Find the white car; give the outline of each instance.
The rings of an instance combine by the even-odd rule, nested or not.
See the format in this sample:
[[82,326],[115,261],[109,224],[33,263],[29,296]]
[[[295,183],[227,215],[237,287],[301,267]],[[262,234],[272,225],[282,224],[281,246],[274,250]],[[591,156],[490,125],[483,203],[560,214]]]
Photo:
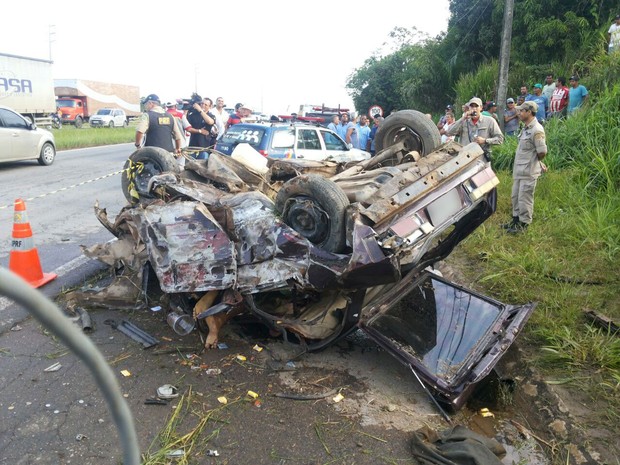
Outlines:
[[56,153],[55,139],[52,133],[44,129],[39,128],[33,123],[24,118],[22,115],[7,107],[0,106],[0,162],[4,162],[36,159],[42,165],[51,165],[55,159]]
[[120,109],[103,108],[103,109],[98,110],[96,114],[90,117],[89,121],[90,127],[107,127],[111,128],[116,127],[126,127],[128,123],[126,115],[124,111]]

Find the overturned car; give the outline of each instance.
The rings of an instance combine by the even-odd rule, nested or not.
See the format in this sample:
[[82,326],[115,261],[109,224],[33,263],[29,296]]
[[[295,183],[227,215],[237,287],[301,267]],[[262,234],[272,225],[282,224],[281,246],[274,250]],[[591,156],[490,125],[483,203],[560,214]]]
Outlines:
[[464,147],[452,142],[439,147],[439,135],[433,124],[418,112],[406,109],[386,119],[377,136],[385,149],[369,160],[351,163],[297,159],[262,160],[268,164],[262,168],[212,150],[207,160],[188,160],[182,170],[169,153],[153,147],[139,149],[128,158],[121,185],[129,203],[111,223],[103,209],[96,208],[99,219],[119,240],[86,249],[86,254],[113,265],[117,278],[104,299],[132,298],[135,305],[146,305],[154,287],[170,310],[187,312],[206,335],[206,347],[217,345],[219,328],[230,317],[242,311],[254,316],[275,332],[311,351],[320,349],[361,328],[380,345],[417,372],[439,400],[456,408],[462,406],[473,387],[489,373],[522,329],[535,305],[509,306],[449,282],[428,269],[446,256],[495,211],[497,179],[483,150],[475,143]]

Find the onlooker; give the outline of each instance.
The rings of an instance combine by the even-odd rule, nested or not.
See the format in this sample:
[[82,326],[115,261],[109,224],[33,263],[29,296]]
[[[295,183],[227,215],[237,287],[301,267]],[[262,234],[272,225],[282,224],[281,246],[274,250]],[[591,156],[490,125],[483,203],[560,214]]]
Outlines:
[[523,96],[523,101],[529,100],[529,98],[531,94],[528,93],[528,87],[524,85],[523,84],[520,88],[520,94],[518,97],[517,102],[521,96],[522,98]]
[[[166,105],[166,112],[170,114],[174,117],[175,124],[178,126],[182,137],[181,142],[181,146],[185,147],[189,144],[186,135],[183,122],[184,113],[177,108],[176,102],[167,102]],[[181,158],[179,163],[184,165],[185,159]]]
[[374,122],[373,126],[371,130],[369,141],[369,145],[367,149],[371,154],[373,157],[376,153],[375,140],[376,134],[381,125],[384,120],[384,118],[377,113],[374,117]]
[[504,112],[504,128],[506,135],[510,136],[514,136],[517,132],[519,127],[519,117],[518,112],[515,106],[515,102],[513,98],[508,98],[506,102],[507,106]]
[[225,105],[223,97],[217,97],[215,107],[211,109],[211,113],[214,115],[215,121],[214,129],[212,129],[212,133],[215,132],[215,137],[218,141],[223,135],[226,129],[226,124],[229,118],[229,114],[225,109]]
[[548,118],[555,117],[561,117],[566,115],[566,110],[568,103],[569,94],[569,90],[566,86],[566,79],[563,77],[558,77],[556,87],[552,95],[549,109]]
[[589,94],[587,90],[584,86],[579,84],[579,76],[571,76],[569,80],[569,85],[571,86],[569,90],[568,113],[569,116],[575,111],[583,106],[587,102]]
[[175,124],[173,116],[165,112],[161,105],[159,97],[155,94],[149,94],[144,101],[144,111],[141,116],[136,129],[135,140],[135,145],[138,149],[141,145],[159,147],[170,152],[174,152],[178,157],[181,152],[181,145],[182,135],[177,125]]
[[517,98],[517,107],[525,102],[525,96],[521,95],[520,94]]
[[494,102],[490,101],[486,103],[486,107],[482,114],[486,116],[490,116],[494,118],[495,120],[499,122],[499,119],[497,113],[497,104]]
[[476,142],[486,151],[490,151],[490,146],[503,143],[504,137],[497,122],[494,118],[483,115],[479,112],[482,110],[482,102],[480,98],[474,97],[468,103],[469,110],[446,131],[446,136],[456,136],[460,144],[465,146],[472,142]]
[[337,133],[338,133],[338,126],[340,122],[340,118],[339,115],[333,115],[330,122],[327,127],[331,130]]
[[[215,123],[215,118],[213,114],[208,112],[212,105],[212,100],[209,98],[204,98],[201,103],[195,102],[188,111],[186,116],[190,126],[186,130],[191,134],[189,144],[192,147],[199,147],[206,148],[211,146],[211,131],[212,127]],[[197,158],[206,158],[206,154],[202,154]]]
[[441,138],[441,142],[442,144],[454,140],[454,136],[448,136],[447,133],[452,126],[454,125],[455,121],[454,115],[451,113],[447,113],[446,116],[446,121],[442,128],[440,130]]
[[607,37],[608,41],[608,53],[611,54],[616,51],[620,50],[620,15],[616,15],[614,21],[610,27],[608,31]]
[[543,86],[542,93],[547,99],[550,102],[553,92],[556,88],[556,84],[551,73],[546,76],[546,84]]
[[166,112],[171,114],[177,118],[182,119],[183,115],[183,112],[178,109],[175,102],[167,102],[166,105]]
[[241,103],[237,103],[235,106],[235,112],[229,116],[229,117],[226,124],[226,129],[233,125],[241,123],[243,118],[244,112],[242,108],[245,106]]
[[452,105],[447,105],[445,109],[445,113],[440,118],[437,124],[437,127],[440,131],[446,123],[447,115],[449,114],[453,114],[453,109]]
[[337,128],[337,132],[340,137],[347,143],[350,143],[346,141],[347,133],[349,128],[352,124],[350,121],[350,117],[348,113],[343,113],[340,119],[341,119],[340,123]]
[[532,221],[534,202],[534,193],[538,177],[547,169],[542,162],[547,152],[544,128],[537,120],[538,105],[532,101],[527,101],[518,107],[520,120],[524,123],[524,127],[520,135],[513,168],[513,182],[511,199],[512,203],[512,221],[501,226],[509,233],[515,234],[526,230]]
[[532,101],[537,104],[538,112],[536,116],[539,123],[543,124],[545,120],[547,111],[549,106],[549,102],[547,98],[542,94],[542,84],[538,83],[533,86],[533,95],[530,95],[530,99],[526,99],[526,101]]
[[356,143],[353,147],[361,150],[366,150],[367,146],[370,142],[369,138],[371,130],[369,125],[368,116],[364,115],[361,115],[358,122],[356,126],[357,139]]

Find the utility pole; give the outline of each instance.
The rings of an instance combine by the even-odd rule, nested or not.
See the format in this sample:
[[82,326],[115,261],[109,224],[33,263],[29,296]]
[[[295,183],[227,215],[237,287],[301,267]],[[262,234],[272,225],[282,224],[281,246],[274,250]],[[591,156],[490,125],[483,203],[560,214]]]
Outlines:
[[52,43],[56,40],[54,40],[53,36],[55,36],[55,25],[50,24],[49,26],[48,24],[48,36],[49,56],[49,61],[53,61],[52,58]]
[[504,108],[506,103],[508,76],[510,57],[511,41],[513,20],[514,4],[514,0],[505,0],[504,21],[503,26],[501,46],[499,61],[499,71],[497,96],[498,102],[498,117],[501,130],[504,131]]

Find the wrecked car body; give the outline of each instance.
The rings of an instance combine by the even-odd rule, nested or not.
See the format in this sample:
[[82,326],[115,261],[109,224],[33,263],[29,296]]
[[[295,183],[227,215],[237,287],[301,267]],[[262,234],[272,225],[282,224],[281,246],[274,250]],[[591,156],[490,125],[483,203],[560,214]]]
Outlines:
[[395,140],[393,144],[369,160],[349,164],[300,160],[270,160],[265,175],[232,158],[212,151],[207,160],[188,160],[181,171],[168,153],[154,148],[138,149],[127,162],[122,189],[130,202],[111,223],[103,210],[96,207],[98,218],[119,240],[84,251],[112,265],[126,286],[100,298],[132,297],[135,304],[144,304],[155,275],[157,287],[174,308],[190,313],[207,335],[206,347],[217,345],[219,327],[230,317],[240,312],[250,313],[275,332],[302,345],[306,350],[318,350],[359,328],[419,374],[443,402],[460,408],[474,385],[487,375],[515,338],[533,310],[534,305],[512,306],[481,296],[424,271],[441,260],[495,211],[497,178],[480,146],[448,143],[435,150],[412,151],[407,140]]

